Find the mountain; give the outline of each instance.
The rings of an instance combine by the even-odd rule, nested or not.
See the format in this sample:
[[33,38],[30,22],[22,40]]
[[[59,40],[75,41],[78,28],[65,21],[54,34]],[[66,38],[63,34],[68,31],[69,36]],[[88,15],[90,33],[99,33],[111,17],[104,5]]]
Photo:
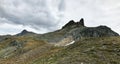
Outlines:
[[[82,19],[78,22],[70,21],[69,23],[64,26],[63,25],[63,29],[62,27],[63,31],[65,27],[67,30],[71,30],[67,33],[69,33],[69,35],[73,36],[73,37],[75,40],[78,39],[85,37],[106,37],[115,36],[119,36],[119,34],[118,34],[112,30],[108,27],[106,26],[101,26],[103,25],[96,27],[88,27],[84,26],[84,20]],[[71,27],[68,27],[69,26]]]
[[120,64],[120,39],[119,34],[115,32],[110,28],[106,26],[105,26],[89,27],[85,26],[83,17],[80,21],[76,22],[73,20],[70,21],[66,24],[60,29],[53,32],[51,32],[43,34],[36,34],[36,33],[25,30],[15,35],[11,36],[1,36],[0,39],[0,64]]
[[[101,26],[103,25],[96,27],[87,27],[84,25],[84,21],[83,17],[80,21],[76,22],[73,20],[69,21],[67,24],[62,27],[63,28],[54,32],[47,33],[40,36],[38,38],[45,40],[51,43],[61,43],[62,42],[63,43],[68,43],[72,41],[76,41],[82,38],[95,37],[106,37],[119,36],[119,34],[118,34],[112,30],[110,30],[112,29],[106,26]],[[68,42],[66,42],[66,39],[69,39]]]

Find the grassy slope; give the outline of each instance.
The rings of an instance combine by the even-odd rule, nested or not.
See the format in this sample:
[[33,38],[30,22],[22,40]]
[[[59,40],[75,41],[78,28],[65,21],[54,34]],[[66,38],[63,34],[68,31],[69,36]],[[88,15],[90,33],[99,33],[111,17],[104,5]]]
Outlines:
[[[37,38],[29,36],[28,37],[26,36],[22,36],[18,37],[15,36],[8,38],[4,40],[1,42],[0,43],[0,64],[15,64],[13,63],[18,64],[22,64],[20,63],[24,61],[24,63],[28,63],[28,60],[31,60],[29,59],[33,60],[36,56],[37,55],[42,51],[39,50],[42,50],[46,48],[46,46],[51,47],[50,45],[48,46],[49,45],[45,42],[41,40],[37,40]],[[11,42],[15,41],[13,40],[18,41],[18,44],[22,44],[22,46],[20,47],[15,46],[11,46]],[[16,63],[17,62],[19,63]]]
[[83,64],[81,63],[86,64],[120,64],[120,37],[105,37],[103,38],[90,38],[82,39],[79,41],[74,43],[74,44],[67,47],[61,48],[61,50],[57,52],[55,52],[52,54],[48,54],[47,56],[43,56],[38,59],[33,61],[33,64],[81,64],[79,63]]
[[[13,37],[3,40],[5,41],[0,42],[0,55],[4,54],[2,55],[4,56],[5,51],[3,49],[10,47],[8,49],[10,56],[10,57],[2,59],[1,57],[0,59],[0,64],[78,64],[82,63],[87,64],[120,64],[120,37],[110,37],[94,38],[84,38],[80,40],[69,46],[65,47],[55,47],[51,44],[45,42],[34,37],[28,37],[22,36],[20,37]],[[14,49],[16,48],[9,46],[11,41],[14,41],[12,40],[16,40],[22,42],[24,42],[25,43],[23,47],[19,49],[19,48],[15,51]]]

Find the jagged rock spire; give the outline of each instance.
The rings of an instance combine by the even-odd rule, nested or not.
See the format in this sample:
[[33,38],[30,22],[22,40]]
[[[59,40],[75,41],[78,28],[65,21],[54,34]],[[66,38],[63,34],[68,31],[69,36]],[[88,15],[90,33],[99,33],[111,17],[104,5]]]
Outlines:
[[83,26],[85,26],[84,23],[84,19],[82,17],[80,20],[80,24]]

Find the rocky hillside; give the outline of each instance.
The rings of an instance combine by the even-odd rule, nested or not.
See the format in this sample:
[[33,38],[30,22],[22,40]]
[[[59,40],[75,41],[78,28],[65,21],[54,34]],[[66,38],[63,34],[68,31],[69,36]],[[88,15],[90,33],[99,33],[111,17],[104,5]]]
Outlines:
[[110,30],[112,29],[106,26],[101,26],[103,25],[96,27],[88,27],[84,25],[84,21],[83,17],[80,21],[76,22],[73,20],[69,21],[67,24],[62,27],[63,28],[54,32],[47,33],[40,36],[38,38],[45,40],[51,43],[57,43],[64,40],[66,38],[71,39],[72,36],[72,40],[76,41],[82,38],[95,37],[106,37],[119,36],[119,34],[118,34],[112,30]]
[[[60,29],[53,32],[51,32],[43,34],[38,34],[24,30],[18,34],[11,36],[13,35],[0,36],[0,64],[100,64],[119,64],[120,62],[119,58],[120,58],[119,54],[120,44],[120,39],[119,34],[118,34],[109,28],[110,27],[104,26],[92,27],[88,27],[84,25],[84,20],[83,17],[80,21],[76,22],[73,20],[70,21]],[[98,62],[100,63],[97,63]]]

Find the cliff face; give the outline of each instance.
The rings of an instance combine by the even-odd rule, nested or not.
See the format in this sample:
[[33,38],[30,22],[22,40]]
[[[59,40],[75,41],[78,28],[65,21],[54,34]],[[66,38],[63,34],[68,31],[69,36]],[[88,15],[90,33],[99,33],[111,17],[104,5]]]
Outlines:
[[84,37],[86,38],[89,37],[107,37],[118,36],[120,35],[110,29],[109,27],[105,26],[99,26],[97,27],[91,27],[79,28],[75,29],[68,34],[72,35],[75,40],[78,40]]

